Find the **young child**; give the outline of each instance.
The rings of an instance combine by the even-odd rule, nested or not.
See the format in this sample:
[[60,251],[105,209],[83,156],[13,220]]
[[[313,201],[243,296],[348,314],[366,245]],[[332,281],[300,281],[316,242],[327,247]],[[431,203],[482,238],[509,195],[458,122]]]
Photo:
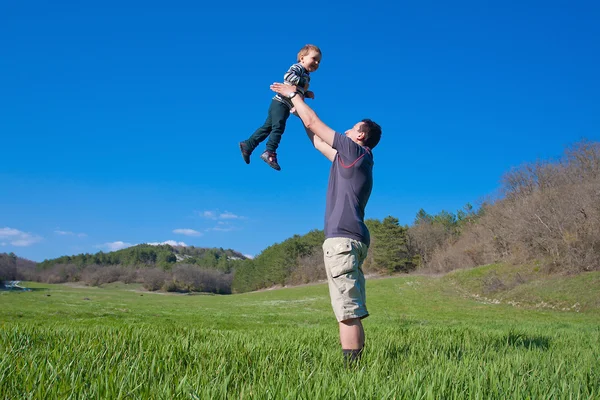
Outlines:
[[[276,151],[278,147],[288,119],[292,110],[293,106],[289,98],[277,94],[273,97],[265,123],[259,128],[246,140],[239,143],[239,147],[246,165],[250,163],[250,156],[256,147],[269,136],[269,139],[266,145],[266,151],[261,154],[261,159],[274,169],[279,171],[281,168],[277,160]],[[314,99],[314,93],[308,90],[310,78],[310,73],[316,71],[319,67],[322,55],[320,49],[316,46],[307,43],[299,52],[297,58],[297,63],[292,65],[284,76],[284,83],[296,86],[298,94],[306,98]]]

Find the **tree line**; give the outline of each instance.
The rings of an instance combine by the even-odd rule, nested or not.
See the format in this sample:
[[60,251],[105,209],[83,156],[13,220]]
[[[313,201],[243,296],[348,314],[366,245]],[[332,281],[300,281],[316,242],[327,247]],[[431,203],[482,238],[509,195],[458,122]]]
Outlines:
[[169,270],[178,262],[183,262],[203,268],[213,268],[226,273],[231,272],[236,261],[247,258],[240,253],[231,249],[215,248],[203,248],[191,246],[152,245],[142,244],[107,253],[101,252],[93,254],[86,253],[72,256],[64,256],[49,260],[45,260],[39,264],[39,268],[44,270],[60,264],[74,265],[83,269],[91,265],[108,266],[112,265],[144,267],[159,267],[165,270]]

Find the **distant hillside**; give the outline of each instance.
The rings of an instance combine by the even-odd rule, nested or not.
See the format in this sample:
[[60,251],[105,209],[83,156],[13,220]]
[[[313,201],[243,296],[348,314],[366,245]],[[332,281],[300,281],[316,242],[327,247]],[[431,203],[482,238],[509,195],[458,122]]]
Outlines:
[[409,230],[410,241],[421,266],[433,272],[446,272],[459,268],[467,268],[499,262],[506,262],[518,265],[539,263],[541,269],[548,273],[575,274],[600,270],[600,142],[591,142],[583,140],[566,149],[562,157],[557,160],[539,160],[514,168],[503,176],[496,201],[485,202],[475,214],[469,209],[458,215],[443,212],[433,217],[424,212],[418,214],[414,224]]
[[232,249],[214,248],[203,248],[191,246],[186,247],[182,246],[140,244],[117,251],[105,253],[101,251],[94,254],[88,253],[70,256],[63,256],[55,259],[45,260],[39,264],[39,268],[44,270],[60,264],[69,265],[74,265],[80,268],[92,266],[112,266],[117,265],[127,267],[159,267],[163,269],[169,269],[179,262],[206,268],[215,268],[224,272],[230,272],[233,268],[236,261],[247,259],[244,255]]
[[231,249],[190,247],[163,245],[156,246],[144,244],[108,253],[100,252],[93,254],[88,253],[45,260],[38,264],[34,263],[15,267],[15,256],[5,256],[5,264],[10,266],[6,275],[17,279],[50,283],[81,282],[91,286],[97,286],[118,281],[126,283],[141,283],[147,290],[160,290],[176,292],[208,292],[226,294],[231,292],[232,272],[247,259],[243,254]]

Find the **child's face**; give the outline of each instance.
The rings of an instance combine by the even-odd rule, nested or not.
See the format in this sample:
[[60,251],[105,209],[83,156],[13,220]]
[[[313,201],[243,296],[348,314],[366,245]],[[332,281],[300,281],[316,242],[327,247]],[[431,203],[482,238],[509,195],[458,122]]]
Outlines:
[[310,50],[309,53],[301,57],[300,62],[303,66],[308,72],[312,72],[316,71],[319,67],[321,59],[321,54],[314,50]]

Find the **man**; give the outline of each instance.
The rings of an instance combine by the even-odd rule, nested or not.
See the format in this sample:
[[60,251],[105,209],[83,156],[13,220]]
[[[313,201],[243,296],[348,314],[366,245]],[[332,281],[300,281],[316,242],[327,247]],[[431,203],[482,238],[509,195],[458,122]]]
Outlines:
[[290,99],[305,127],[308,136],[314,147],[332,162],[327,193],[325,224],[324,261],[326,269],[332,306],[339,324],[340,341],[346,364],[353,364],[360,358],[365,342],[364,331],[361,320],[369,315],[366,306],[365,282],[362,265],[366,257],[370,239],[369,232],[364,222],[364,213],[372,188],[373,149],[379,142],[381,135],[381,129],[379,125],[368,119],[360,121],[342,135],[325,125],[305,102],[301,95],[296,94],[296,87],[275,82],[271,87],[272,90]]

